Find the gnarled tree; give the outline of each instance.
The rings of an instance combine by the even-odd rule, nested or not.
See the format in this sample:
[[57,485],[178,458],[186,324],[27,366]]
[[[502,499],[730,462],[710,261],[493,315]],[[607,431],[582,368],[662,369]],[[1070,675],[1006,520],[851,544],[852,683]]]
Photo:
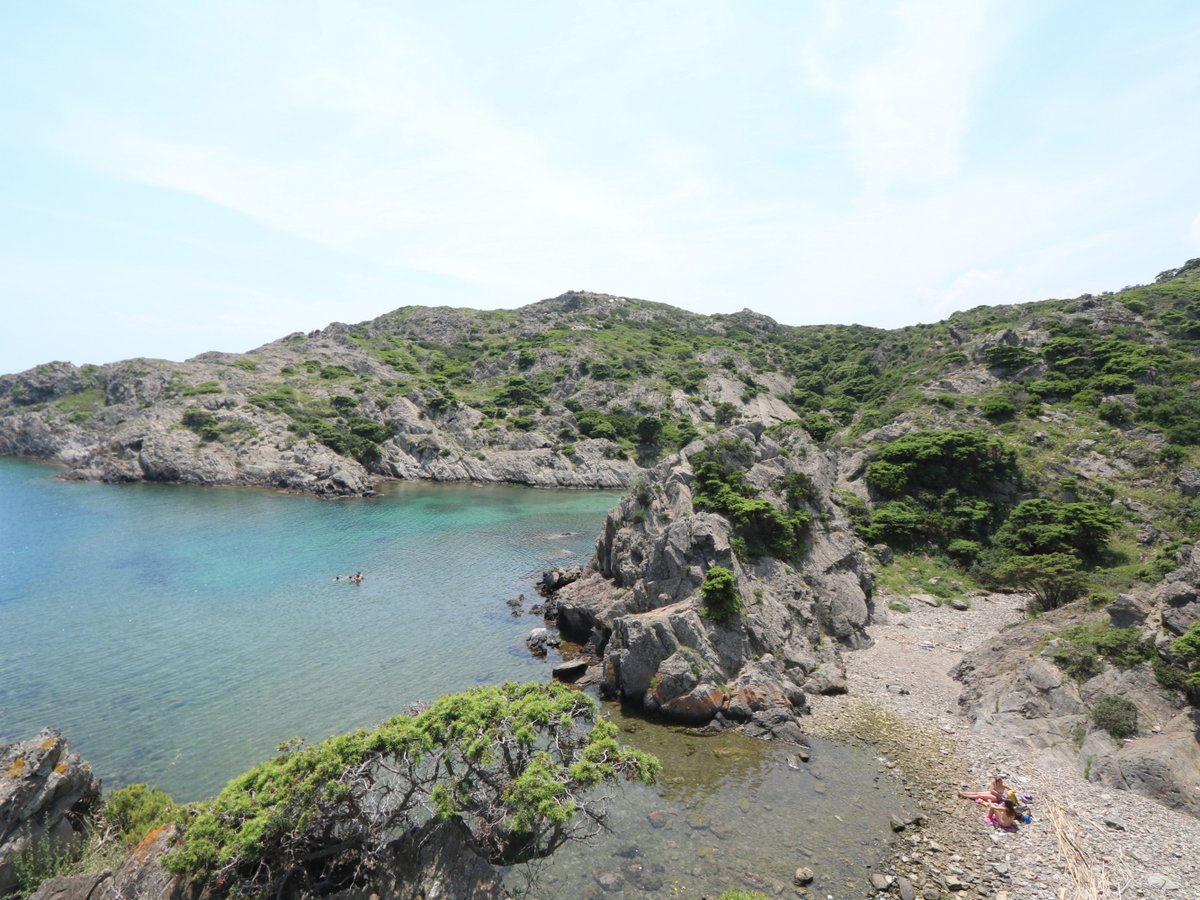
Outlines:
[[561,684],[507,684],[445,696],[420,713],[393,718],[378,728],[334,737],[312,746],[284,745],[280,754],[230,782],[214,801],[197,805],[185,820],[182,842],[165,860],[167,867],[233,894],[325,893],[364,880],[398,838],[435,817],[459,819],[469,830],[475,849],[494,864],[512,864],[546,855],[566,841],[595,829],[603,820],[603,800],[594,789],[619,777],[652,780],[659,766],[655,758],[617,745],[615,725],[597,718],[594,700]]

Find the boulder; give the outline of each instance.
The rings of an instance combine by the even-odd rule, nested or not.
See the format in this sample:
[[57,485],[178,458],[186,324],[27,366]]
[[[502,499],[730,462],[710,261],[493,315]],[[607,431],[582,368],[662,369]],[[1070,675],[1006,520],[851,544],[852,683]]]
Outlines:
[[0,746],[0,896],[6,895],[15,884],[14,858],[33,845],[47,840],[63,847],[83,840],[85,821],[99,805],[101,786],[90,766],[71,750],[59,731],[47,727],[32,739]]

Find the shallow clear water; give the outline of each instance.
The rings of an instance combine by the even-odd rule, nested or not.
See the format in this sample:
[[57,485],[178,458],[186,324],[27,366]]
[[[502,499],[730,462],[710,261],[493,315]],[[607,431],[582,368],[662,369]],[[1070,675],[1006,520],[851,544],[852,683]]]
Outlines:
[[680,729],[650,725],[614,704],[605,704],[605,712],[621,727],[620,741],[658,755],[664,769],[657,785],[621,784],[614,792],[608,815],[608,830],[582,843],[568,844],[533,869],[519,868],[508,873],[509,887],[543,900],[566,897],[588,900],[607,896],[714,897],[725,891],[758,889],[770,896],[795,896],[792,879],[798,866],[810,867],[816,876],[807,896],[860,897],[868,894],[868,881],[893,838],[889,818],[903,805],[896,777],[865,751],[814,740],[809,763],[799,761],[792,747],[745,738],[733,732],[705,738]]
[[[332,501],[247,489],[65,483],[54,468],[5,458],[0,461],[0,742],[30,737],[44,725],[56,725],[110,787],[138,781],[153,783],[183,801],[212,795],[232,776],[269,756],[280,742],[297,735],[313,740],[383,720],[413,701],[482,683],[548,677],[548,663],[530,658],[522,639],[540,619],[511,617],[505,600],[523,592],[535,603],[531,579],[551,565],[586,559],[615,493],[449,485],[390,485],[379,498]],[[361,586],[333,579],[359,570],[366,575]]]

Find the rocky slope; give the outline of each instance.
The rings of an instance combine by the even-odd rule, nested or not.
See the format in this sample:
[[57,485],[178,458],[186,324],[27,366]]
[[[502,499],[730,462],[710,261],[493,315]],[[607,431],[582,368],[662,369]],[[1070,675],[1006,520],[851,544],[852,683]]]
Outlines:
[[718,420],[736,416],[769,421],[795,417],[783,400],[793,381],[774,367],[755,382],[748,358],[760,335],[772,335],[779,326],[754,314],[706,318],[655,304],[600,295],[573,293],[512,312],[406,308],[355,327],[338,323],[308,334],[296,333],[245,354],[207,353],[181,363],[141,358],[103,366],[51,363],[0,379],[0,454],[29,456],[62,463],[71,478],[111,481],[137,480],[259,485],[331,495],[368,493],[377,477],[446,481],[509,482],[548,487],[611,488],[627,485],[646,464]]
[[[1192,548],[1182,559],[1182,565],[1156,588],[1131,595],[1120,595],[1104,612],[1084,606],[1069,607],[1023,622],[972,653],[956,668],[955,675],[963,682],[962,705],[971,718],[1026,750],[1030,757],[1047,765],[1068,765],[1113,788],[1131,790],[1154,797],[1169,806],[1200,816],[1200,710],[1188,704],[1180,691],[1165,688],[1154,670],[1163,663],[1151,655],[1150,647],[1169,657],[1171,645],[1200,621],[1200,548]],[[1119,698],[1132,718],[1115,736],[1103,727],[1107,720],[1096,712],[1114,704],[1111,698]],[[1114,634],[1111,628],[1127,630],[1128,638],[1119,656],[1097,645],[1097,638]]]
[[[772,435],[760,424],[739,427],[690,446],[680,455],[662,464],[608,515],[595,558],[580,578],[555,593],[557,623],[565,635],[586,642],[603,658],[603,686],[610,694],[638,702],[671,720],[692,724],[743,725],[753,733],[800,740],[792,717],[806,706],[805,690],[837,690],[842,682],[839,648],[861,645],[869,615],[870,566],[841,509],[830,498],[836,475],[835,455],[820,449],[802,429],[784,429]],[[810,525],[796,552],[787,559],[736,552],[739,528],[728,516],[697,507],[696,458],[715,451],[730,471],[743,472],[750,493],[781,510],[789,504],[780,486],[798,475],[807,490],[800,505]],[[706,574],[719,567],[733,572],[741,613],[724,620],[712,616],[702,597]]]
[[[100,367],[53,363],[0,379],[0,452],[55,460],[78,478],[256,484],[335,495],[369,493],[377,477],[516,482],[541,486],[635,487],[610,516],[586,574],[556,597],[559,627],[602,657],[601,679],[608,690],[683,722],[732,724],[798,741],[795,717],[811,695],[842,687],[841,652],[865,644],[873,576],[893,593],[966,603],[973,587],[1059,578],[1051,607],[1078,596],[1081,602],[1032,621],[972,656],[962,671],[971,713],[1042,754],[1092,762],[1089,777],[1143,789],[1185,808],[1194,803],[1193,718],[1157,677],[1182,624],[1193,616],[1196,578],[1186,573],[1156,589],[1200,535],[1200,259],[1144,285],[1095,296],[958,312],[943,322],[887,331],[854,327],[788,328],[751,312],[705,317],[638,300],[575,292],[510,312],[406,308],[364,323],[289,336],[246,354],[208,353],[182,364],[139,359]],[[1124,669],[1109,664],[1076,684],[1055,660],[1066,629],[1090,623],[1088,604],[1107,605],[1121,595],[1111,623],[1145,631],[1142,661]],[[1089,725],[1103,695],[1129,700],[1143,730],[1127,743]],[[715,569],[728,570],[738,614],[713,615],[704,585]],[[715,450],[730,479],[704,487],[696,465]],[[766,542],[762,528],[792,530]],[[865,544],[882,544],[870,561]]]

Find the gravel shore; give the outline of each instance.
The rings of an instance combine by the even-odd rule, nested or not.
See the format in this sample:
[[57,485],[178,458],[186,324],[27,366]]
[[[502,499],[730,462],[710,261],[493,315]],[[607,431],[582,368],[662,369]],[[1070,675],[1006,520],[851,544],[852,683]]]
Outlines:
[[[881,764],[900,773],[922,822],[899,831],[900,845],[889,866],[864,887],[863,896],[917,898],[999,898],[1005,900],[1072,900],[1076,898],[1200,898],[1200,820],[1164,807],[1142,796],[1092,783],[1070,768],[1037,768],[1018,747],[989,732],[985,723],[972,723],[958,710],[961,685],[947,674],[966,654],[1023,616],[1024,597],[994,593],[974,597],[967,611],[910,601],[911,613],[888,611],[885,598],[877,598],[877,621],[869,628],[873,646],[846,654],[848,695],[811,697],[813,714],[805,728],[814,735],[871,746],[880,754]],[[1010,834],[983,823],[981,807],[955,796],[958,789],[982,790],[998,772],[1021,792],[1033,795],[1033,822]]]

